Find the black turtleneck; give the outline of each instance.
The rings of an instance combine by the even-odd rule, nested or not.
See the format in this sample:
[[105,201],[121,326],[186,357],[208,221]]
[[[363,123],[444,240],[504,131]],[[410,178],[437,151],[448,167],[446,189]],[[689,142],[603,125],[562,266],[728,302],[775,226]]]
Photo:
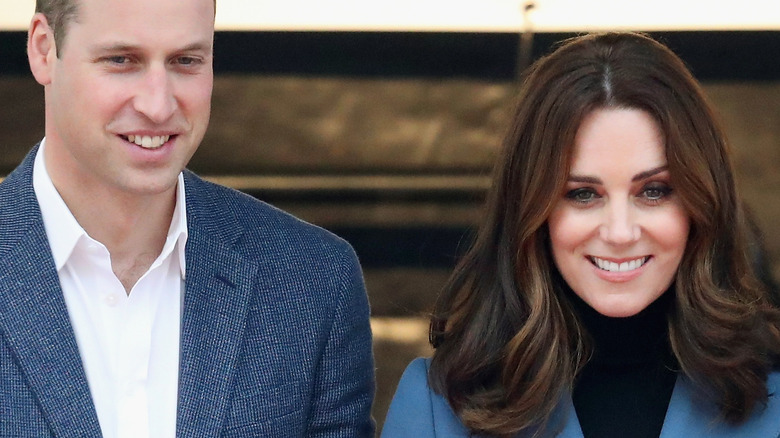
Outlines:
[[667,313],[674,291],[669,290],[639,314],[625,318],[613,318],[602,316],[569,290],[570,300],[592,341],[593,355],[576,379],[573,391],[573,403],[585,438],[605,438],[630,436],[634,438],[658,438],[661,430],[676,378],[676,363],[671,352],[668,338]]

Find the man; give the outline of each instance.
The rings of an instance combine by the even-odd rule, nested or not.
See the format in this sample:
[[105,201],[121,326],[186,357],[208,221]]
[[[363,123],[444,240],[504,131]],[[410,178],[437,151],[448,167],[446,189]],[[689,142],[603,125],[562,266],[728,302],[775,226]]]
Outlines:
[[344,241],[238,192],[208,183],[183,169],[205,135],[210,109],[215,4],[213,0],[39,0],[28,34],[28,56],[34,78],[45,87],[45,138],[0,186],[0,436],[113,437],[372,436],[370,413],[374,385],[367,298],[354,252]]

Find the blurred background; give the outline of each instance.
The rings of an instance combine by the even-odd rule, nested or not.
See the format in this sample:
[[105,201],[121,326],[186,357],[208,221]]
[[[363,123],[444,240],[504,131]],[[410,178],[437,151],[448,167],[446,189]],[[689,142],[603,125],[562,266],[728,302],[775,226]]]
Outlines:
[[[427,313],[460,253],[467,247],[477,221],[493,161],[506,127],[518,76],[530,62],[551,50],[557,42],[584,32],[610,30],[646,31],[669,46],[688,64],[717,108],[731,139],[741,192],[764,234],[770,274],[780,277],[780,118],[780,3],[767,0],[720,1],[710,0],[579,0],[397,0],[384,2],[360,0],[218,0],[213,109],[210,130],[189,167],[206,178],[240,189],[350,240],[361,260],[372,307],[378,386],[374,412],[380,428],[400,374],[411,358],[431,354],[427,342]],[[25,53],[26,27],[33,12],[35,0],[0,0],[0,178],[12,170],[43,135],[43,92],[29,74]]]

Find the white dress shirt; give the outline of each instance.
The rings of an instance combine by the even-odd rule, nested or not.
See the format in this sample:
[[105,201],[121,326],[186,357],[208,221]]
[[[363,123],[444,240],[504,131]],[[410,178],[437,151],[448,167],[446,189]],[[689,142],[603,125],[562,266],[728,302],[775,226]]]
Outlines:
[[185,271],[184,251],[187,237],[186,215],[183,176],[179,175],[174,213],[162,252],[133,287],[129,295],[113,272],[109,252],[103,244],[91,238],[79,224],[55,188],[46,169],[44,159],[45,139],[34,160],[33,185],[41,210],[44,224],[100,425],[104,438],[175,437],[178,382],[181,308]]

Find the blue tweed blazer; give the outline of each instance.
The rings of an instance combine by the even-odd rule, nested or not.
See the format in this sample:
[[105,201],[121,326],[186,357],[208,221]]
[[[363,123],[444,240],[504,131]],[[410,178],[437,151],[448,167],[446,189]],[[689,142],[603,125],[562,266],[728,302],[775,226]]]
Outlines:
[[[185,172],[188,237],[186,248],[186,280],[182,317],[177,437],[352,437],[373,436],[374,423],[369,415],[374,391],[373,364],[368,304],[359,265],[351,247],[341,239],[241,193],[203,181],[190,172]],[[32,185],[34,147],[23,163],[0,184],[0,437],[101,437],[101,432]]]
[[[697,398],[689,382],[683,376],[677,379],[667,411],[660,438],[780,438],[780,373],[775,372],[770,374],[767,384],[770,396],[766,406],[757,409],[745,423],[737,426],[726,424],[719,420],[716,406],[712,403]],[[408,366],[399,384],[385,421],[381,438],[435,438],[466,438],[472,436],[456,416],[446,400],[429,387],[427,377],[431,359],[418,358]],[[542,437],[572,438],[583,438],[582,432],[570,397],[565,397],[559,404],[553,415],[552,426]],[[518,435],[518,438],[531,438],[534,432]],[[626,431],[626,436],[631,437],[630,431]]]

